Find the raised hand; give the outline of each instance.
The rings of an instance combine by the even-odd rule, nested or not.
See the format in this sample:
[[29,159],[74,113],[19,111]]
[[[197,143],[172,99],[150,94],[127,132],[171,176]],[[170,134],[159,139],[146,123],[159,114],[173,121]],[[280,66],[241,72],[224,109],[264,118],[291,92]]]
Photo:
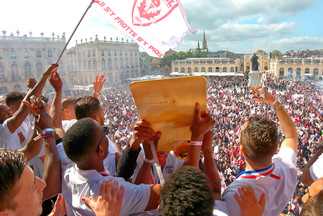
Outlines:
[[195,108],[195,114],[192,127],[191,128],[192,133],[191,140],[194,141],[202,141],[205,134],[212,128],[215,123],[215,122],[208,113],[201,113],[199,103],[196,103]]
[[[264,99],[254,99],[259,102],[264,102],[269,104],[274,102],[275,100],[274,96],[270,94],[267,90],[263,88],[265,98],[264,96]],[[249,89],[251,90],[258,91],[258,90],[263,87],[259,86],[257,87],[253,87]]]
[[151,140],[154,134],[154,129],[153,131],[152,126],[148,121],[144,120],[142,120],[135,123],[133,134],[130,140],[130,148],[134,150],[138,150],[141,143],[145,142],[143,141],[147,141]]
[[29,89],[33,89],[37,82],[35,78],[30,77],[27,82],[27,86]]
[[98,74],[96,77],[96,79],[97,80],[93,81],[94,89],[93,95],[94,97],[98,97],[102,89],[103,85],[106,80],[104,77],[104,75],[101,75],[100,78]]
[[51,85],[52,85],[56,92],[58,92],[62,90],[62,88],[63,84],[61,79],[58,73],[57,74],[57,70],[58,69],[54,70],[51,74],[49,81]]
[[95,202],[93,199],[87,197],[83,197],[82,199],[93,211],[96,215],[97,216],[119,216],[121,210],[122,202],[124,194],[124,187],[120,185],[120,191],[118,196],[118,181],[114,181],[112,184],[112,180],[111,180],[104,182],[101,184],[100,193],[98,198]]

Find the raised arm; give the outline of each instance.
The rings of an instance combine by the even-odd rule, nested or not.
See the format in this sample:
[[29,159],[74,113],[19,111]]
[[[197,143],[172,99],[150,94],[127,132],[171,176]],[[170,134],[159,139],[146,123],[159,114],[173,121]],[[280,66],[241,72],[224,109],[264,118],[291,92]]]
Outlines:
[[[44,172],[43,179],[47,184],[43,192],[43,200],[46,200],[56,195],[61,192],[61,167],[56,147],[56,140],[57,136],[53,135],[48,135],[43,137],[45,141],[45,151]],[[40,111],[38,120],[36,124],[41,130],[48,129],[53,129],[53,120],[47,112],[44,105]]]
[[200,109],[200,105],[196,102],[195,109],[195,114],[192,127],[191,128],[192,133],[191,136],[191,142],[188,159],[185,163],[185,165],[189,165],[198,168],[200,155],[201,148],[204,135],[212,128],[215,122],[210,116],[210,115],[205,113],[201,113]]
[[[18,110],[12,117],[8,119],[7,125],[12,134],[23,122],[30,112],[29,108],[23,103],[22,102]],[[51,64],[47,69],[42,75],[37,83],[33,89],[29,91],[25,98],[24,97],[24,101],[29,101],[30,98],[33,94],[37,97],[41,96],[43,88],[49,75],[50,75],[51,71],[58,67],[58,65],[56,64]]]
[[202,147],[202,150],[204,154],[204,172],[209,179],[210,182],[212,187],[213,195],[215,200],[221,200],[221,179],[213,157],[212,146],[213,135],[211,131],[208,131],[204,136]]
[[[294,150],[297,155],[297,149],[298,137],[296,128],[294,123],[287,112],[286,111],[283,106],[279,101],[275,99],[276,98],[269,93],[269,92],[264,89],[265,97],[264,99],[255,99],[260,102],[264,102],[268,104],[272,104],[274,108],[275,109],[283,132],[285,136],[285,140],[281,143],[281,148],[288,147]],[[257,90],[262,87],[256,87],[255,90]]]
[[93,81],[94,88],[93,95],[91,96],[98,98],[101,91],[104,83],[107,80],[104,77],[104,75],[101,75],[100,78],[98,74],[96,77],[96,79],[97,80]]
[[60,137],[63,137],[64,135],[64,131],[62,128],[62,111],[61,100],[62,90],[63,84],[61,79],[57,71],[54,71],[51,75],[49,82],[55,90],[55,95],[53,101],[51,105],[50,112],[50,116],[52,117],[53,121],[53,127]]

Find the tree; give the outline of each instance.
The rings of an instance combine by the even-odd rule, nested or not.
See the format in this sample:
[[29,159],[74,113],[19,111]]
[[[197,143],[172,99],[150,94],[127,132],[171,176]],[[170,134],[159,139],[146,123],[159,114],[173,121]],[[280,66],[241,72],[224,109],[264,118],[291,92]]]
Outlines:
[[278,57],[282,55],[282,53],[278,50],[273,50],[271,53],[271,57],[276,57],[277,56]]

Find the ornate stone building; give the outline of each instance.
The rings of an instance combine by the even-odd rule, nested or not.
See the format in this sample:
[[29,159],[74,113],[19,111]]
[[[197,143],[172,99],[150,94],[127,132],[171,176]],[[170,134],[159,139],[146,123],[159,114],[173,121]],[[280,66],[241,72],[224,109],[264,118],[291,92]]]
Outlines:
[[[28,78],[31,77],[38,79],[50,64],[56,62],[66,42],[64,33],[61,37],[53,33],[51,37],[44,37],[43,32],[40,37],[32,37],[32,32],[29,32],[29,36],[26,35],[20,36],[18,29],[15,36],[12,32],[8,37],[4,29],[0,38],[0,95],[3,95],[11,91],[26,91],[28,87],[26,87]],[[63,55],[59,63],[59,72],[63,80],[66,80],[67,76],[67,67],[66,54]]]
[[235,59],[229,58],[187,58],[189,59],[180,60],[176,60],[172,61],[172,71],[176,73],[184,74],[203,73],[235,73],[240,71],[240,59],[238,58],[234,60]]
[[318,79],[321,76],[323,76],[323,57],[312,57],[304,58],[294,57],[292,58],[288,57],[285,57],[281,58],[276,58],[272,59],[270,63],[270,67],[272,72],[276,77],[283,78],[291,78],[295,80],[301,80],[310,78],[314,79]]
[[[258,70],[262,73],[267,72],[270,68],[270,55],[264,54],[266,53],[258,52],[256,50],[256,54],[259,59],[258,60]],[[244,62],[243,60],[244,72],[245,72],[249,73],[252,67],[251,62],[252,61],[250,61],[253,55],[254,54],[247,54],[245,55],[244,56]]]
[[132,78],[140,76],[139,56],[139,48],[137,44],[133,42],[125,41],[122,38],[119,42],[117,37],[116,42],[111,39],[107,41],[105,36],[103,40],[99,40],[96,34],[94,41],[91,37],[89,41],[85,40],[80,43],[76,42],[76,46],[69,49],[67,54],[70,79],[70,84],[87,85],[91,84],[97,75],[104,74],[107,80],[106,83],[110,84],[110,85],[123,82],[129,78]]

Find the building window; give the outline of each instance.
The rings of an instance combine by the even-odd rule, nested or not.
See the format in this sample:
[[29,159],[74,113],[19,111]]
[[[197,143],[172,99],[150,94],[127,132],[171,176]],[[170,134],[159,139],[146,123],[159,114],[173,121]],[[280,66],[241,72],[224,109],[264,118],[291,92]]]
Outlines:
[[108,69],[112,69],[112,63],[111,59],[108,59]]
[[293,77],[293,69],[292,68],[288,68],[288,77],[291,78]]
[[97,70],[97,63],[95,59],[93,62],[93,69],[96,70]]
[[227,72],[227,67],[223,67],[223,72]]
[[205,67],[202,67],[201,70],[201,72],[205,72]]
[[296,80],[300,80],[301,78],[301,70],[302,69],[298,68],[296,70]]
[[10,58],[12,59],[16,59],[17,58],[16,55],[16,51],[14,50],[13,49],[10,53]]
[[12,79],[14,80],[18,79],[18,66],[15,64],[11,65],[11,67]]
[[120,62],[120,68],[123,68],[124,64],[123,66],[123,59],[121,57]]
[[24,53],[24,59],[29,59],[30,58],[30,54],[28,50],[25,50]]
[[104,56],[104,50],[101,50],[101,56]]
[[280,68],[279,77],[282,78],[284,77],[284,68]]
[[231,67],[230,70],[230,72],[234,72],[234,67]]
[[108,50],[108,56],[111,56],[111,52],[112,51]]
[[220,72],[220,68],[218,67],[216,67],[216,72]]
[[181,73],[185,73],[185,68],[183,66],[181,69]]
[[120,50],[120,56],[122,56],[122,50]]
[[313,78],[316,79],[318,78],[318,68],[315,68],[313,71]]
[[208,70],[208,72],[212,72],[212,67],[209,67]]
[[106,68],[105,61],[106,60],[102,59],[101,64],[101,70],[105,70]]
[[191,73],[191,67],[188,67],[188,73]]
[[118,51],[114,50],[114,56],[117,56],[117,52]]
[[178,68],[176,66],[175,68],[175,72],[178,72]]
[[0,89],[0,93],[1,95],[6,94],[9,92],[7,88],[8,87],[2,86]]
[[43,72],[43,67],[42,63],[37,63],[37,76],[39,77],[43,74],[44,70]]
[[93,57],[97,56],[96,55],[96,51],[94,49],[93,51]]
[[131,57],[130,62],[130,66],[133,67],[134,66],[133,63],[133,59]]
[[88,57],[90,57],[90,51],[88,51]]
[[17,84],[14,86],[14,91],[22,91],[22,89],[21,85]]
[[41,58],[41,52],[42,51],[38,50],[36,52],[36,58]]
[[194,72],[198,72],[198,67],[195,67],[194,70]]
[[128,64],[128,59],[126,57],[125,62],[126,67],[130,66]]
[[4,68],[1,64],[0,66],[0,80],[6,79],[5,78]]
[[48,50],[48,58],[51,58],[52,56],[52,50]]
[[306,68],[305,70],[305,74],[309,74],[310,72],[309,68]]
[[115,69],[118,68],[118,63],[116,57],[114,60],[114,67]]
[[89,59],[88,64],[88,70],[91,71],[92,69],[91,61]]
[[31,71],[31,67],[30,63],[25,63],[24,66],[25,75],[25,79],[29,79],[27,78],[32,77]]
[[84,71],[85,71],[87,67],[86,66],[86,61],[84,59],[83,66]]

